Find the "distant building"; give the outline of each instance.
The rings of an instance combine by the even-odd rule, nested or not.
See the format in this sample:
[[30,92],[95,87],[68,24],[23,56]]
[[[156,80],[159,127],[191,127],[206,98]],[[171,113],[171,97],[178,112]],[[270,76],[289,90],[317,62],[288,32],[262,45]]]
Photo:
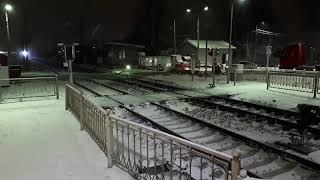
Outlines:
[[138,45],[125,43],[113,42],[104,43],[103,51],[104,53],[103,59],[99,62],[98,60],[98,64],[103,64],[114,67],[123,67],[126,65],[139,65],[139,61],[141,56],[145,56],[146,49],[145,46]]
[[[216,59],[218,64],[219,63],[225,64],[225,63],[228,59],[228,55],[229,43],[228,43],[224,41],[214,41],[210,40],[209,39],[207,48],[214,48],[212,49],[218,48],[220,51],[220,53],[218,57]],[[184,56],[187,56],[196,57],[197,51],[197,40],[192,40],[188,39],[186,40],[185,40],[183,44],[182,44],[178,47],[179,53],[180,54]],[[205,64],[206,54],[206,40],[200,40],[199,47],[199,60],[201,64]],[[208,54],[208,64],[210,64],[211,66],[212,59]],[[233,52],[236,48],[237,47],[231,46],[231,54],[232,56]]]

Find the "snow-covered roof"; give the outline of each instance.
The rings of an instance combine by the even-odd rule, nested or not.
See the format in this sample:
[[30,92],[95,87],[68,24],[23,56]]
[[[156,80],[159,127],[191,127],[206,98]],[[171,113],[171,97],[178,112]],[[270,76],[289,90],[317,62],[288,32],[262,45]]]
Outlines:
[[[222,41],[218,41],[208,40],[208,48],[212,48],[227,49],[229,48],[229,43],[221,40]],[[192,40],[188,39],[188,40],[185,41],[193,46],[193,47],[197,47],[197,40]],[[206,48],[206,40],[201,40],[199,41],[200,45],[199,47],[202,48]],[[236,47],[231,45],[232,50],[233,49],[236,49]]]
[[131,47],[142,49],[145,49],[145,46],[134,44],[127,43],[113,42],[107,42],[105,43],[104,44],[104,45],[115,46]]

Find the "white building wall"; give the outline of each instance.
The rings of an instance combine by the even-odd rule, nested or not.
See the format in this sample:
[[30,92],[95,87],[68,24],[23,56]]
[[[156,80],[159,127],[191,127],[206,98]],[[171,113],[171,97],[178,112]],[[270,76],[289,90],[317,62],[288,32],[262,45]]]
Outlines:
[[[9,79],[9,70],[8,66],[2,66],[0,63],[0,79],[5,79]],[[0,87],[7,86],[9,86],[9,81],[2,81],[0,80]]]

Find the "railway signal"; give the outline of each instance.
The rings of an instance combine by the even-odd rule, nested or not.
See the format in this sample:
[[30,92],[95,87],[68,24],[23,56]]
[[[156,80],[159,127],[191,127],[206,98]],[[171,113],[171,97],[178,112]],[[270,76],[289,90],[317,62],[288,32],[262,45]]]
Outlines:
[[73,83],[73,73],[72,64],[78,55],[79,55],[80,51],[79,46],[80,48],[79,43],[74,43],[71,45],[66,45],[62,43],[58,43],[59,48],[58,53],[63,55],[65,62],[65,63],[69,70],[69,81],[72,85]]

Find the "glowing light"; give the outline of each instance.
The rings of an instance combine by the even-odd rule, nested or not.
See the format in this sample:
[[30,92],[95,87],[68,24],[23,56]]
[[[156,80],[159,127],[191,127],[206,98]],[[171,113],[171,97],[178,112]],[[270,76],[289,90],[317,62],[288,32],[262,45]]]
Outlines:
[[29,54],[30,53],[26,50],[24,50],[20,52],[21,55],[25,57],[27,57]]
[[204,8],[204,11],[208,11],[209,9],[208,5],[207,7],[206,5]]
[[189,13],[191,12],[191,9],[186,9],[186,12]]
[[131,66],[129,65],[127,65],[126,68],[127,70],[131,70]]
[[5,8],[6,11],[11,12],[13,9],[12,5],[8,4],[6,4],[4,8]]

